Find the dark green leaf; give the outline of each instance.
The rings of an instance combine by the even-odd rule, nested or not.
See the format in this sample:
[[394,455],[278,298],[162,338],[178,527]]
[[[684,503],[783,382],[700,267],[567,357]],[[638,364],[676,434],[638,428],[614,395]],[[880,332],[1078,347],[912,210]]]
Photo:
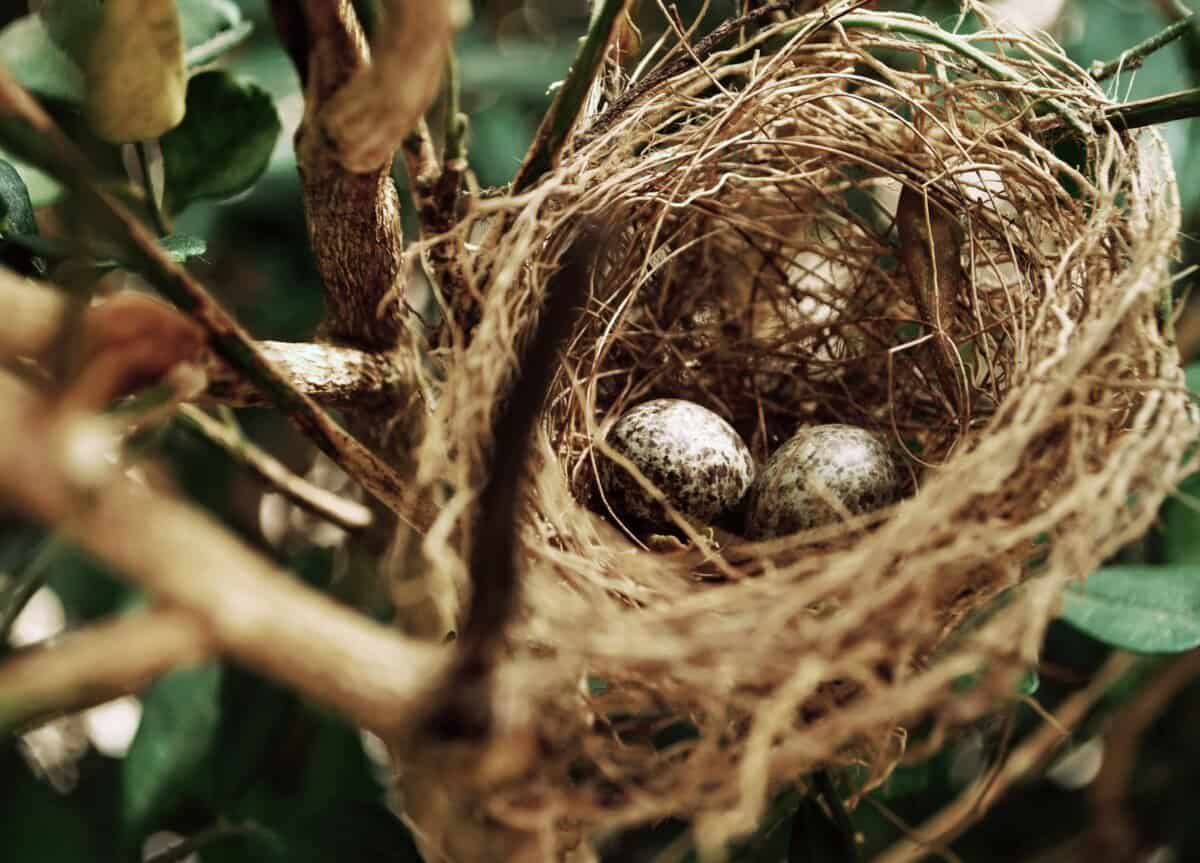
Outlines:
[[[52,261],[60,261],[72,259],[81,260],[91,254],[101,256],[92,258],[92,266],[100,271],[132,266],[119,258],[119,251],[108,245],[93,244],[89,249],[65,238],[18,234],[7,238],[12,243]],[[204,254],[207,248],[206,241],[202,238],[186,234],[174,234],[160,239],[160,243],[173,260],[182,263]]]
[[1129,565],[1104,568],[1093,574],[1082,584],[1071,584],[1065,593],[1061,617],[1082,631],[1112,646],[1142,653],[1172,653],[1187,650],[1200,645],[1200,567],[1188,565],[1146,566]]
[[281,129],[280,121],[270,96],[256,85],[240,82],[225,71],[208,71],[193,77],[188,84],[186,115],[183,122],[160,139],[164,162],[166,194],[170,209],[177,212],[196,200],[228,198],[249,189],[266,169]]
[[7,161],[0,160],[0,261],[14,270],[25,275],[39,274],[44,268],[43,262],[33,253],[9,240],[15,235],[37,235],[38,229],[29,192],[17,170]]
[[4,860],[22,863],[58,863],[62,861],[95,861],[112,859],[99,844],[79,806],[55,793],[49,785],[35,777],[22,762],[14,749],[0,749],[0,818],[0,855]]
[[826,811],[815,797],[808,797],[802,800],[793,819],[787,859],[789,863],[855,863],[858,859],[857,847],[853,836],[846,833]]
[[1200,362],[1192,363],[1185,368],[1185,380],[1188,390],[1195,396],[1200,397]]
[[20,175],[8,161],[0,160],[0,237],[7,237],[13,234],[37,234],[38,230],[32,202],[28,191]]
[[[41,18],[36,15],[28,15],[14,21],[0,32],[0,59],[14,77],[26,87],[41,95],[78,102],[82,100],[84,91],[83,77],[79,68],[51,37]],[[84,0],[71,0],[71,6],[84,6]]]
[[125,825],[135,839],[153,826],[155,819],[169,812],[186,798],[197,793],[197,784],[203,781],[201,774],[211,758],[222,757],[213,747],[219,722],[219,698],[222,670],[219,664],[211,663],[200,667],[175,672],[157,682],[144,696],[142,721],[122,767],[122,803]]
[[1194,473],[1182,482],[1179,489],[1181,496],[1169,499],[1164,503],[1161,516],[1164,541],[1164,552],[1167,562],[1172,564],[1200,566],[1200,512],[1196,508],[1200,499],[1200,473]]

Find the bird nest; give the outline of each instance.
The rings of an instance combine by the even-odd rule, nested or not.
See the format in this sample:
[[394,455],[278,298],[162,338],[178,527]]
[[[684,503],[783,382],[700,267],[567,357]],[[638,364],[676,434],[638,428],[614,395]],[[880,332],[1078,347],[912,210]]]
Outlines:
[[[432,530],[401,548],[420,585],[397,575],[396,597],[432,636],[453,630],[466,587],[475,496],[493,453],[492,419],[514,378],[519,345],[536,321],[548,282],[587,221],[612,226],[589,280],[583,321],[567,339],[539,428],[518,523],[520,597],[493,693],[507,728],[533,730],[538,756],[502,782],[459,786],[442,764],[422,775],[422,796],[439,783],[454,806],[409,806],[422,841],[456,859],[472,859],[466,821],[530,837],[529,860],[584,853],[580,839],[670,816],[691,819],[696,840],[709,848],[752,829],[774,793],[818,766],[854,764],[859,793],[874,788],[917,742],[905,731],[920,726],[923,744],[1015,698],[1017,678],[1034,663],[1061,590],[1144,530],[1175,480],[1194,428],[1169,327],[1169,272],[1179,220],[1174,178],[1161,139],[1095,123],[1110,102],[1089,76],[1046,40],[992,30],[958,38],[915,16],[858,12],[835,20],[823,12],[675,50],[631,78],[609,68],[558,166],[527,193],[479,200],[451,238],[465,250],[460,278],[480,304],[470,341],[457,334],[437,358],[437,406],[419,451],[417,486],[439,504]],[[739,431],[759,464],[801,427],[839,422],[870,430],[887,440],[905,476],[898,504],[804,533],[751,543],[735,519],[703,526],[673,513],[670,527],[647,533],[610,509],[597,481],[606,432],[626,408],[656,397],[684,398],[713,410]]]

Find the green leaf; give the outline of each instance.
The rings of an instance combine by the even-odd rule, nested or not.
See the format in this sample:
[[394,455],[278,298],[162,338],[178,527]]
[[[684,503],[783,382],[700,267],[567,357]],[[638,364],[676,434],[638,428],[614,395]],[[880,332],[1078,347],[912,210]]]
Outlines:
[[222,670],[218,663],[210,663],[196,668],[177,671],[158,681],[144,696],[142,721],[122,766],[122,806],[124,823],[131,839],[138,840],[146,830],[152,828],[155,819],[168,813],[190,796],[199,794],[197,784],[212,758],[221,756],[213,747],[219,724],[219,698]]
[[1195,501],[1200,499],[1200,473],[1193,473],[1181,483],[1179,490],[1183,497],[1170,498],[1164,503],[1161,515],[1162,532],[1164,537],[1164,553],[1167,561],[1172,564],[1200,566],[1200,514],[1197,510]]
[[281,130],[281,123],[269,94],[254,84],[240,82],[225,71],[208,71],[193,77],[188,84],[186,115],[183,122],[160,139],[164,162],[166,196],[171,210],[177,212],[196,200],[228,198],[249,189],[265,170]]
[[44,271],[44,262],[33,253],[19,244],[12,242],[11,238],[21,235],[36,235],[38,231],[33,205],[28,190],[19,173],[9,162],[0,159],[0,261],[17,272],[27,275],[39,274]]
[[1196,362],[1187,366],[1185,370],[1185,381],[1188,389],[1195,397],[1200,397],[1200,362]]
[[[134,265],[122,259],[118,250],[109,245],[95,243],[89,248],[69,239],[26,234],[14,234],[7,238],[12,244],[17,245],[28,251],[52,261],[81,260],[90,255],[104,255],[104,257],[92,257],[91,266],[98,270],[108,270],[122,268],[133,269]],[[182,263],[204,254],[208,248],[203,238],[186,234],[173,234],[160,239],[160,243],[174,261]]]
[[1200,646],[1200,567],[1188,565],[1149,566],[1127,565],[1104,568],[1091,575],[1084,583],[1069,585],[1065,593],[1061,617],[1081,631],[1110,645],[1140,653],[1174,653]]
[[203,238],[187,234],[173,234],[160,239],[160,243],[175,261],[183,262],[202,255],[207,251],[207,243]]
[[4,860],[25,863],[58,863],[62,861],[107,860],[111,858],[97,841],[100,837],[91,830],[84,813],[75,801],[65,799],[43,781],[33,775],[22,761],[15,748],[0,749],[0,774],[4,777],[3,790],[0,794],[0,824],[4,825],[0,840]]
[[13,234],[37,234],[38,230],[32,202],[28,191],[20,175],[8,161],[0,160],[0,237],[7,237]]
[[185,60],[189,68],[211,62],[245,40],[253,30],[253,24],[244,20],[240,7],[230,0],[178,0],[181,30],[185,47]]
[[79,68],[62,49],[37,15],[27,15],[13,21],[0,32],[0,60],[21,84],[40,95],[77,102],[82,101],[84,90],[83,75]]

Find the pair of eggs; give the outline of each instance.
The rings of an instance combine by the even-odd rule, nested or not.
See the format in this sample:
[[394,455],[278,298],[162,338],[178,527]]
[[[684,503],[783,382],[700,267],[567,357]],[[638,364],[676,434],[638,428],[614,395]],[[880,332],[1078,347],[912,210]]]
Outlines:
[[[619,419],[606,438],[609,447],[633,464],[679,513],[707,524],[735,509],[749,492],[745,515],[745,533],[751,539],[767,539],[837,522],[844,511],[861,515],[895,501],[901,484],[901,473],[886,444],[875,434],[849,425],[833,424],[804,428],[779,448],[758,473],[747,445],[729,423],[715,413],[695,403],[676,399],[655,399],[632,408]],[[657,528],[671,524],[661,504],[623,467],[608,458],[601,461],[601,484],[607,500],[617,513]]]

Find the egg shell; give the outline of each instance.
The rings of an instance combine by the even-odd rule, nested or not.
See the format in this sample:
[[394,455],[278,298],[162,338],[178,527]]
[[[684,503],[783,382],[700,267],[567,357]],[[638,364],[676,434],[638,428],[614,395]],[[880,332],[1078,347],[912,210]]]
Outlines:
[[753,539],[772,538],[837,522],[840,514],[827,501],[826,495],[831,494],[852,514],[864,514],[895,502],[901,485],[901,472],[886,443],[876,434],[854,426],[832,424],[804,428],[776,451],[761,470],[751,491],[746,514],[746,534]]
[[[698,522],[707,523],[738,505],[753,482],[755,466],[749,449],[731,425],[714,412],[695,403],[676,399],[657,399],[638,405],[625,413],[607,434],[606,444],[632,462],[644,476],[660,490],[675,509]],[[618,515],[629,517],[653,527],[671,527],[666,511],[623,467],[608,459],[602,459],[600,479],[606,498]]]

